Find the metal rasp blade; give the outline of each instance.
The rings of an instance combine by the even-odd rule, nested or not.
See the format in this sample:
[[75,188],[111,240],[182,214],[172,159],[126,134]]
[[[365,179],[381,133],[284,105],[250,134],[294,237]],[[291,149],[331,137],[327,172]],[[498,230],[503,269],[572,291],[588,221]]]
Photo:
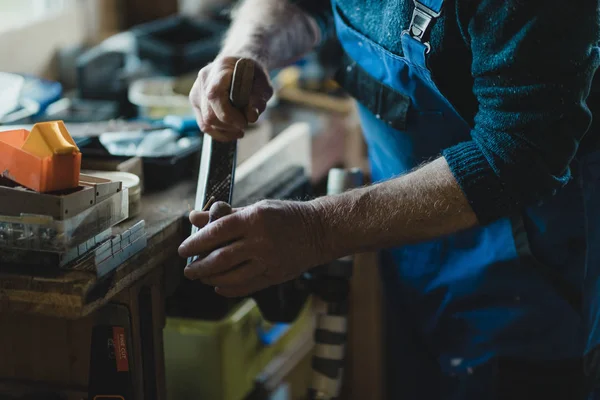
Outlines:
[[[214,202],[221,201],[231,204],[234,186],[237,149],[237,140],[228,142],[216,142],[209,134],[204,134],[195,204],[195,210],[204,210]],[[254,62],[247,59],[239,59],[236,63],[233,74],[230,91],[230,102],[245,115],[245,110],[249,103],[254,76]],[[199,229],[193,225],[191,235],[195,234]],[[188,264],[194,261],[197,257],[188,258]]]

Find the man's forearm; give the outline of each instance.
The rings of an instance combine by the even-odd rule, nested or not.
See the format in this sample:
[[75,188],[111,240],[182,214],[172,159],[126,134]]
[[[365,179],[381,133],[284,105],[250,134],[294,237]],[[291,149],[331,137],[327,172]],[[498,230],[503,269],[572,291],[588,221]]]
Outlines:
[[323,243],[319,244],[327,259],[333,259],[345,255],[403,245],[427,240],[460,231],[477,225],[477,219],[462,191],[453,176],[444,158],[438,159],[408,174],[385,182],[351,191],[340,195],[322,197],[311,202],[317,212]]
[[320,31],[315,21],[301,9],[287,0],[245,0],[235,11],[232,25],[226,37],[221,54],[225,56],[246,57],[254,59],[270,70],[276,68],[283,67],[313,49],[320,39]]

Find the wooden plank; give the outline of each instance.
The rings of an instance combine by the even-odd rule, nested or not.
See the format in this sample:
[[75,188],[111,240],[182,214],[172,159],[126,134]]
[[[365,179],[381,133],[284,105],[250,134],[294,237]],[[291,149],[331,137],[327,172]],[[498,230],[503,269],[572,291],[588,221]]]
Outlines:
[[378,399],[385,399],[383,382],[384,374],[383,354],[382,311],[381,285],[376,253],[356,254],[354,273],[351,284],[349,324],[348,334],[347,357],[343,388],[343,398],[349,400]]
[[343,166],[345,159],[345,149],[346,133],[348,129],[348,119],[352,118],[352,114],[336,114],[288,104],[279,106],[277,110],[270,111],[269,117],[275,132],[282,132],[292,124],[297,125],[308,124],[311,140],[310,156],[311,160],[310,174],[312,183],[317,184],[325,180],[331,168]]
[[66,400],[85,400],[87,397],[87,391],[83,389],[58,387],[50,385],[41,384],[27,381],[5,381],[0,383],[0,392],[5,396],[9,396],[8,399],[16,398],[20,398],[23,396],[34,396],[40,393],[55,393],[61,396],[60,398]]
[[48,386],[66,387],[82,389],[87,389],[87,372],[89,368],[89,358],[93,320],[89,317],[73,321],[57,318],[23,314],[0,314],[0,342],[4,345],[0,350],[0,376],[2,380],[41,382]]

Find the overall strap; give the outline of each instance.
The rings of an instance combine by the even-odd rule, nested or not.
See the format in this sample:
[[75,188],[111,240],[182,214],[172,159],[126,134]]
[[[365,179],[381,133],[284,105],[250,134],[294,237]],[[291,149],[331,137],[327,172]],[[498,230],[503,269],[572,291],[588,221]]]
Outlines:
[[427,48],[428,53],[430,50],[430,46],[426,39],[429,29],[434,21],[441,15],[444,0],[414,0],[414,8],[410,25],[406,33],[416,40],[424,44]]

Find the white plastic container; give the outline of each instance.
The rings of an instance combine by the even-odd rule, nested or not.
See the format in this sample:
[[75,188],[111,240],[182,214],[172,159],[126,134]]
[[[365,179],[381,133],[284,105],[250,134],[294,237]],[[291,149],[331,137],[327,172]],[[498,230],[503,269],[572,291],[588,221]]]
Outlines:
[[[188,116],[194,114],[189,101],[187,94],[191,88],[191,83],[189,88],[184,88],[180,80],[175,78],[163,77],[139,79],[130,86],[128,94],[129,101],[138,107],[140,117],[145,117],[153,119],[161,119],[168,115]],[[182,88],[176,91],[176,87]]]

